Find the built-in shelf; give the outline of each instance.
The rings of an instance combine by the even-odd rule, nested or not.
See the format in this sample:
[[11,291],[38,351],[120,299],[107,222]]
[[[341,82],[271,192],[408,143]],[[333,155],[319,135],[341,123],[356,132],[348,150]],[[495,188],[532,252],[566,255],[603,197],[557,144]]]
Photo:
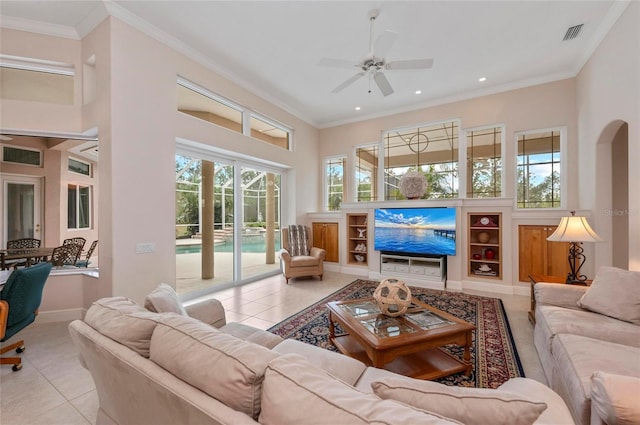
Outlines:
[[367,213],[351,213],[347,215],[347,237],[348,255],[347,260],[348,264],[352,264],[366,266],[368,265],[368,249],[368,217]]
[[468,213],[468,275],[472,277],[498,279],[502,279],[502,261],[501,230],[502,218],[501,213]]

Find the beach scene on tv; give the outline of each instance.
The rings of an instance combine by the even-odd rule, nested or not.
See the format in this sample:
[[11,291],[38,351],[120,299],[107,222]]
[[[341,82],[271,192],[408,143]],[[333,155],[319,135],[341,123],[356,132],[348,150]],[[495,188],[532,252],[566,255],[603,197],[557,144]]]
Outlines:
[[375,210],[375,221],[374,248],[379,251],[410,254],[433,255],[456,255],[456,208],[382,208]]

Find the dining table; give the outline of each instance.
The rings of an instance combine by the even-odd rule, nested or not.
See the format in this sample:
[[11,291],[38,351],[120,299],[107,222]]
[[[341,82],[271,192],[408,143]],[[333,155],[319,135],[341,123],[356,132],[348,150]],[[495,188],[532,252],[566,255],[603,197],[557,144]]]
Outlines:
[[52,254],[54,249],[53,247],[41,247],[39,248],[1,249],[0,251],[0,270],[6,270],[14,264],[15,260],[24,260],[24,265],[28,267],[40,261],[48,261]]

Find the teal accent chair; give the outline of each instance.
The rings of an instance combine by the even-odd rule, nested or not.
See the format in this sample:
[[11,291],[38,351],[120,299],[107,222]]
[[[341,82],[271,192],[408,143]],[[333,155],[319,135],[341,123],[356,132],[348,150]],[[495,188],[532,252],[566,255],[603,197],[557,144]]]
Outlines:
[[[41,303],[44,286],[52,268],[52,264],[43,262],[28,268],[14,270],[0,292],[0,342],[4,342],[16,334],[34,321]],[[21,357],[1,357],[0,364],[13,364],[12,371],[18,371],[22,368]],[[14,349],[18,354],[24,351],[24,341],[21,340],[0,349],[0,355]]]

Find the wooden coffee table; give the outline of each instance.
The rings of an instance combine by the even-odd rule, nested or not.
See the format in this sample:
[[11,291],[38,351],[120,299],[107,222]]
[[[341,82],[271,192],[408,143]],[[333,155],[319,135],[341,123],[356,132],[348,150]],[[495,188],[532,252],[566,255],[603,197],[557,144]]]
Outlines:
[[[477,327],[460,319],[417,300],[412,300],[412,305],[404,315],[399,317],[389,317],[381,314],[373,298],[333,302],[328,302],[330,340],[343,353],[370,365],[410,377],[430,380],[462,372],[469,376],[472,370],[470,349],[472,342],[472,333]],[[440,348],[450,344],[455,344],[465,348],[462,360]],[[346,332],[340,335],[335,335],[335,322]]]

